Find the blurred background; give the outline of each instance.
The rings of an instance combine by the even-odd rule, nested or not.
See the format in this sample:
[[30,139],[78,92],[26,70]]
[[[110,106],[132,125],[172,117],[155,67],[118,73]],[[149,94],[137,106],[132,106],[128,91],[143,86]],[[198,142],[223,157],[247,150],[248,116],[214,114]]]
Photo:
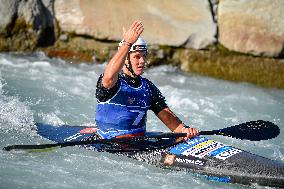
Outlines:
[[[253,120],[266,120],[277,124],[282,132],[274,139],[255,142],[219,136],[209,136],[215,140],[284,163],[284,83],[284,66],[283,53],[284,31],[284,0],[146,0],[142,1],[134,0],[0,0],[0,147],[17,144],[39,144],[52,142],[39,136],[34,129],[34,122],[41,122],[56,125],[66,124],[70,125],[93,126],[97,102],[95,97],[96,83],[107,63],[117,50],[117,46],[122,37],[122,27],[128,28],[134,20],[142,20],[145,29],[143,35],[149,45],[148,67],[143,75],[155,83],[164,95],[167,103],[185,124],[204,130],[218,129]],[[46,189],[63,188],[148,188],[170,188],[174,189],[189,188],[231,189],[268,188],[256,185],[246,186],[214,182],[193,173],[177,172],[167,169],[162,169],[124,157],[118,157],[111,154],[94,152],[74,146],[40,153],[29,153],[0,151],[0,189],[21,188],[42,188]],[[147,122],[147,131],[169,131],[153,113],[149,112]]]

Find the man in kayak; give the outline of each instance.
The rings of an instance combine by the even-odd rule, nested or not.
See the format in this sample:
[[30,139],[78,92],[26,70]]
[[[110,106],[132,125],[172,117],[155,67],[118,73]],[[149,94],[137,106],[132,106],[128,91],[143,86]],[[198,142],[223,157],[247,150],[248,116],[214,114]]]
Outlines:
[[146,130],[146,116],[148,109],[152,110],[163,123],[173,132],[177,132],[187,133],[186,139],[196,136],[199,133],[197,129],[188,127],[172,112],[165,102],[165,98],[154,84],[146,78],[141,77],[145,68],[147,53],[147,44],[140,36],[144,29],[141,21],[135,21],[127,31],[123,35],[123,40],[119,43],[119,47],[117,52],[107,65],[103,73],[99,78],[97,84],[96,97],[98,101],[96,112],[96,124],[98,128],[98,133],[101,138],[108,138],[126,136],[140,136],[145,134]]

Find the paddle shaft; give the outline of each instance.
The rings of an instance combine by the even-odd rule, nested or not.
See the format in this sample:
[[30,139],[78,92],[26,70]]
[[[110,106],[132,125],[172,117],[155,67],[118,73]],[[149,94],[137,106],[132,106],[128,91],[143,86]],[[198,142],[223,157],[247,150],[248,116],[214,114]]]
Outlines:
[[59,147],[63,147],[81,145],[85,145],[96,144],[101,143],[99,144],[110,143],[120,143],[132,141],[142,140],[146,140],[156,138],[154,139],[170,138],[185,137],[186,135],[186,133],[163,133],[163,134],[144,136],[129,137],[123,138],[117,138],[98,140],[94,140],[78,141],[74,141],[58,143],[50,144],[29,145],[14,145],[8,146],[3,148],[3,150],[9,151],[15,149],[21,149],[25,150],[34,149],[41,149]]
[[214,130],[210,131],[201,131],[200,130],[199,135],[222,135],[224,134],[219,131],[221,130]]

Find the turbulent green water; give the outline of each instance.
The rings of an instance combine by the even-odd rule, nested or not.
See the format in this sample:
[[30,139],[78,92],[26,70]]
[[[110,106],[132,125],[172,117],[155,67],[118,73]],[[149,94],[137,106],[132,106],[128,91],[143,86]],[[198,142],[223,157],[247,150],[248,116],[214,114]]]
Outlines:
[[[80,125],[92,125],[96,107],[95,90],[96,82],[105,65],[88,65],[83,63],[79,65],[68,64],[59,59],[49,59],[40,52],[32,55],[0,54],[0,134],[1,148],[7,145],[18,144],[33,144],[51,142],[46,139],[39,137],[33,129],[33,122],[38,121],[57,125],[61,124]],[[0,152],[0,189],[21,188],[97,188],[101,187],[110,188],[210,188],[248,188],[250,187],[233,184],[226,184],[209,181],[195,174],[166,170],[123,157],[119,157],[110,154],[94,152],[75,147],[68,147],[41,153]],[[246,83],[234,83],[191,75],[184,74],[172,67],[162,66],[147,70],[144,76],[151,79],[160,89],[166,98],[168,104],[181,119],[188,125],[193,125],[201,130],[208,130],[221,128],[252,120],[262,119],[274,122],[283,130],[284,126],[284,90],[262,89]],[[215,136],[214,139],[284,163],[284,131],[275,139],[257,142]],[[169,131],[150,111],[147,122],[149,131]],[[251,187],[262,188],[258,186]]]

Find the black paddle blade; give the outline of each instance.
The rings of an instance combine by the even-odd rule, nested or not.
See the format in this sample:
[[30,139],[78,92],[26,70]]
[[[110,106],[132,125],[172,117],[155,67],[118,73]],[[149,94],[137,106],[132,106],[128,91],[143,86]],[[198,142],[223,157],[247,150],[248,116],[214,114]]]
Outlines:
[[272,122],[260,120],[256,120],[258,121],[251,121],[243,123],[233,126],[222,129],[219,130],[219,134],[227,136],[229,136],[241,139],[245,139],[253,141],[257,141],[271,139],[276,137],[280,134],[280,130],[278,126]]

